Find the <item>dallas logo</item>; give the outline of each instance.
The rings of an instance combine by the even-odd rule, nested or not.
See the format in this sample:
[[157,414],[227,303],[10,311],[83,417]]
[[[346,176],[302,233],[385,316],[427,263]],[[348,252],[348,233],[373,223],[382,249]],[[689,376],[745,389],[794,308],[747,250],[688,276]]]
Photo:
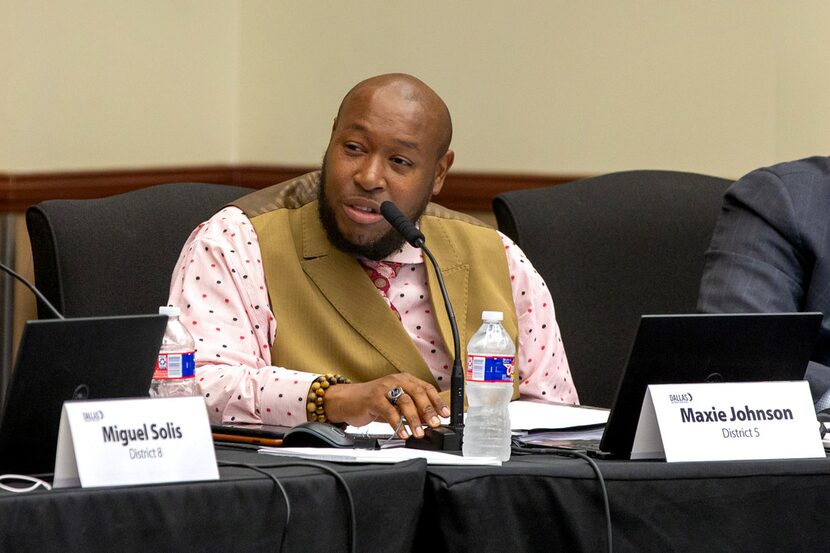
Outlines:
[[693,398],[692,394],[688,393],[684,393],[680,394],[669,394],[669,399],[671,404],[682,403],[688,403],[692,402]]
[[92,412],[83,412],[83,420],[86,422],[98,422],[104,419],[104,413],[100,410]]

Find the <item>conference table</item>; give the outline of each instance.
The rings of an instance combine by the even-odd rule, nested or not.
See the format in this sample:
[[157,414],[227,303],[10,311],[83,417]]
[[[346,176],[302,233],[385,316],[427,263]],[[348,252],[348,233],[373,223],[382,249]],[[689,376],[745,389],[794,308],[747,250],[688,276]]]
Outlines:
[[[356,552],[606,551],[607,536],[601,489],[593,468],[583,459],[547,454],[515,455],[502,466],[436,466],[419,459],[391,465],[359,465],[317,462],[258,454],[254,449],[216,444],[221,480],[159,485],[37,491],[19,495],[0,490],[0,551],[349,551],[351,521],[347,485],[353,506]],[[672,463],[657,461],[596,461],[609,496],[614,552],[669,551],[830,551],[830,537],[821,522],[830,505],[830,459]],[[286,496],[290,505],[290,519],[286,528]]]
[[[823,526],[822,514],[830,512],[830,459],[815,459],[811,460],[668,463],[661,461],[597,461],[608,491],[615,552],[787,552],[830,551],[830,534]],[[420,530],[416,537],[417,551],[533,551],[600,552],[606,550],[606,531],[601,492],[596,476],[585,460],[543,455],[515,457],[501,467],[429,467]]]

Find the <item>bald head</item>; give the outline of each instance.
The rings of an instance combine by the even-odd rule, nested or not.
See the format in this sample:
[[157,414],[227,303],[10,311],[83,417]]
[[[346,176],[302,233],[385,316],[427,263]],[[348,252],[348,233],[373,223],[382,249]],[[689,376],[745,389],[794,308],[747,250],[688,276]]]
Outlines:
[[408,74],[393,73],[371,77],[355,85],[346,95],[340,105],[335,123],[336,127],[341,115],[346,107],[357,98],[379,94],[387,94],[396,96],[401,102],[418,105],[422,111],[424,119],[423,123],[433,134],[435,141],[436,152],[438,159],[448,151],[452,137],[452,124],[449,111],[445,103],[430,87],[420,80]]
[[329,242],[342,251],[371,259],[383,259],[401,246],[403,238],[381,217],[378,208],[385,201],[392,201],[412,222],[419,219],[433,196],[439,194],[454,160],[454,153],[449,147],[452,131],[448,109],[436,93],[421,81],[409,75],[389,74],[366,79],[350,90],[340,105],[323,161],[318,198],[319,216]]

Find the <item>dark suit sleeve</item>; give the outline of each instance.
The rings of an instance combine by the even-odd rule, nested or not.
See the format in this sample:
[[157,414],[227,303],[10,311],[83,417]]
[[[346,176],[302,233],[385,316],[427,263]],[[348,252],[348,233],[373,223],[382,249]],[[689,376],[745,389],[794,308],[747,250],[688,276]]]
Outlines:
[[697,308],[703,312],[787,312],[800,311],[804,303],[805,259],[792,199],[778,176],[766,170],[758,170],[741,179],[728,189],[706,258]]
[[[723,205],[706,258],[698,302],[698,311],[711,313],[730,312],[795,312],[803,310],[805,302],[805,289],[810,278],[809,272],[814,262],[814,256],[799,229],[800,220],[789,190],[775,173],[762,169],[749,174],[730,187],[725,194]],[[830,385],[830,367],[810,361],[806,376],[815,402]]]

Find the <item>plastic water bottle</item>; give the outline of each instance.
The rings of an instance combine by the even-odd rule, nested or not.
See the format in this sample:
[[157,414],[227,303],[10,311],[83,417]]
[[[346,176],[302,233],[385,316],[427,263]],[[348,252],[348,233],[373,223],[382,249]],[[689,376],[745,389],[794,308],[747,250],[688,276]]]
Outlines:
[[179,307],[161,306],[158,313],[169,317],[153,376],[149,392],[151,397],[171,397],[196,395],[198,392],[194,376],[195,366],[194,356],[195,348],[195,342],[191,334],[179,319],[180,311]]
[[496,311],[483,311],[482,316],[483,324],[470,340],[467,349],[467,365],[465,383],[465,390],[468,406],[464,429],[462,451],[465,456],[479,456],[496,457],[503,461],[510,459],[511,445],[511,430],[508,406],[512,396],[515,350],[513,341],[502,325],[503,313]]

